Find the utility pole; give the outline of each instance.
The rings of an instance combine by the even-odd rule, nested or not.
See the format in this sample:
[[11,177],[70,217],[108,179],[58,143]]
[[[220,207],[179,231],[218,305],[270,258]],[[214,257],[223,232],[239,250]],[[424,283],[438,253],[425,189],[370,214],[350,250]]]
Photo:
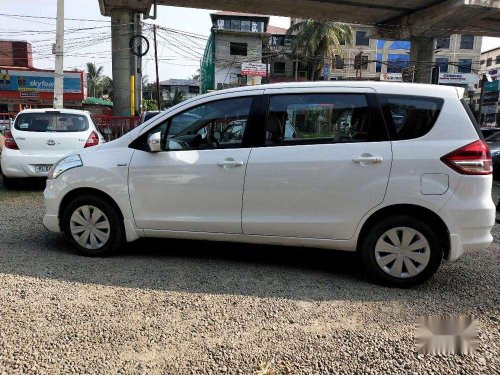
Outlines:
[[298,68],[299,62],[298,55],[296,55],[295,64],[295,73],[294,71],[295,78],[296,83],[298,80]]
[[160,88],[159,81],[158,59],[157,52],[157,40],[156,29],[156,25],[153,25],[154,45],[155,62],[156,76],[156,81],[157,99],[156,97],[158,110],[161,110]]
[[481,124],[481,118],[483,105],[484,99],[484,93],[485,91],[484,86],[485,84],[488,80],[486,74],[483,74],[481,79],[480,81],[480,85],[481,91],[480,96],[479,107],[477,117],[477,122],[480,126]]
[[63,69],[64,65],[63,61],[64,53],[64,0],[57,0],[56,42],[55,47],[55,62],[54,85],[54,94],[53,105],[54,109],[59,109],[63,108],[63,93],[64,73]]

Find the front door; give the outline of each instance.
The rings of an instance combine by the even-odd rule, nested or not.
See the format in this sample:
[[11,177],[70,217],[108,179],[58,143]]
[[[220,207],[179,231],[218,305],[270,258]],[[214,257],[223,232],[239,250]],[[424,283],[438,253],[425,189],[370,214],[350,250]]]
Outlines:
[[[208,102],[192,107],[157,126],[145,134],[145,139],[152,133],[161,132],[162,151],[155,153],[140,148],[134,152],[129,168],[129,189],[132,208],[137,227],[142,229],[240,234],[243,185],[246,168],[251,149],[243,145],[243,134],[253,101],[250,96]],[[241,131],[235,133],[236,127]]]
[[354,89],[328,88],[331,91],[281,94],[279,90],[269,91],[270,101],[266,127],[267,132],[263,147],[253,148],[248,164],[244,190],[244,201],[242,218],[243,234],[256,235],[345,240],[352,237],[359,222],[368,211],[382,202],[386,191],[392,160],[391,144],[374,94],[365,90]]

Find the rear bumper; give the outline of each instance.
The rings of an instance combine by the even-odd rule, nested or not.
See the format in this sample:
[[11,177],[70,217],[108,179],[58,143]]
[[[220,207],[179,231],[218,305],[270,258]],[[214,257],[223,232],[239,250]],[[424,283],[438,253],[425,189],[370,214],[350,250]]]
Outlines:
[[21,151],[17,150],[6,149],[4,148],[1,155],[1,163],[2,173],[6,176],[12,178],[44,177],[48,176],[48,172],[36,172],[35,167],[37,165],[52,165],[62,158],[65,155],[49,155],[51,156],[43,155],[24,155]]
[[450,233],[450,251],[447,258],[450,261],[454,261],[460,257],[463,253],[485,249],[492,243],[493,239],[491,234],[491,230],[495,223],[496,207],[491,197],[492,175],[487,176],[463,176],[455,193],[445,205],[440,209],[439,213],[447,225]]

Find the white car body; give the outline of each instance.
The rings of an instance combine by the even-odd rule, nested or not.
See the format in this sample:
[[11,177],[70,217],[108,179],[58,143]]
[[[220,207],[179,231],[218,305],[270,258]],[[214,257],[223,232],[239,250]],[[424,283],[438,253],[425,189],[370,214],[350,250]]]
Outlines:
[[[65,155],[83,150],[91,134],[94,133],[99,137],[99,145],[105,141],[94,123],[88,111],[65,109],[56,110],[52,109],[29,109],[20,112],[16,117],[13,125],[11,126],[10,131],[17,145],[18,149],[11,149],[4,146],[1,156],[1,165],[3,175],[10,178],[46,177],[48,173],[49,168]],[[45,114],[54,115],[59,114],[64,116],[65,114],[84,117],[88,124],[87,128],[82,131],[68,131],[64,132],[44,131],[32,131],[20,129],[19,118],[27,114]]]
[[[46,212],[43,223],[50,231],[61,232],[61,205],[65,197],[77,191],[100,192],[116,204],[122,216],[127,240],[132,241],[142,237],[180,238],[315,247],[351,251],[357,251],[364,226],[370,219],[392,212],[423,212],[445,224],[447,235],[441,236],[446,246],[444,257],[452,262],[468,251],[483,249],[492,242],[491,230],[495,219],[495,207],[491,198],[492,174],[470,175],[459,173],[440,160],[444,155],[480,139],[460,101],[463,91],[458,88],[415,84],[365,82],[296,83],[250,87],[220,91],[198,97],[175,106],[119,139],[92,150],[79,153],[84,167],[70,169],[55,179],[49,179],[45,190]],[[266,95],[299,94],[305,93],[381,94],[435,97],[445,100],[440,115],[430,131],[420,138],[397,141],[311,144],[282,147],[257,147],[149,152],[137,150],[130,146],[133,141],[167,119],[199,104],[227,98]],[[220,163],[228,160],[241,161],[242,168],[220,168]],[[377,157],[375,162],[365,163],[355,159],[364,156]]]

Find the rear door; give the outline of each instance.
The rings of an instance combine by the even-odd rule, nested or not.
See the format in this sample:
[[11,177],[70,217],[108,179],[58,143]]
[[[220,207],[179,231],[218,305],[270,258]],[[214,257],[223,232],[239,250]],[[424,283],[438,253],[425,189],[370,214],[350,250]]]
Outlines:
[[253,148],[250,156],[245,179],[242,219],[243,234],[325,239],[348,239],[352,237],[359,222],[368,211],[382,202],[386,191],[392,160],[391,146],[375,93],[369,89],[336,88],[282,90],[278,89],[265,90],[269,97],[269,109],[265,123],[265,136],[260,147]]
[[45,112],[32,112],[20,113],[17,117],[12,132],[21,152],[26,155],[62,156],[74,151],[83,148],[88,138],[91,131],[89,118],[84,114],[64,113],[57,111],[49,111]]

